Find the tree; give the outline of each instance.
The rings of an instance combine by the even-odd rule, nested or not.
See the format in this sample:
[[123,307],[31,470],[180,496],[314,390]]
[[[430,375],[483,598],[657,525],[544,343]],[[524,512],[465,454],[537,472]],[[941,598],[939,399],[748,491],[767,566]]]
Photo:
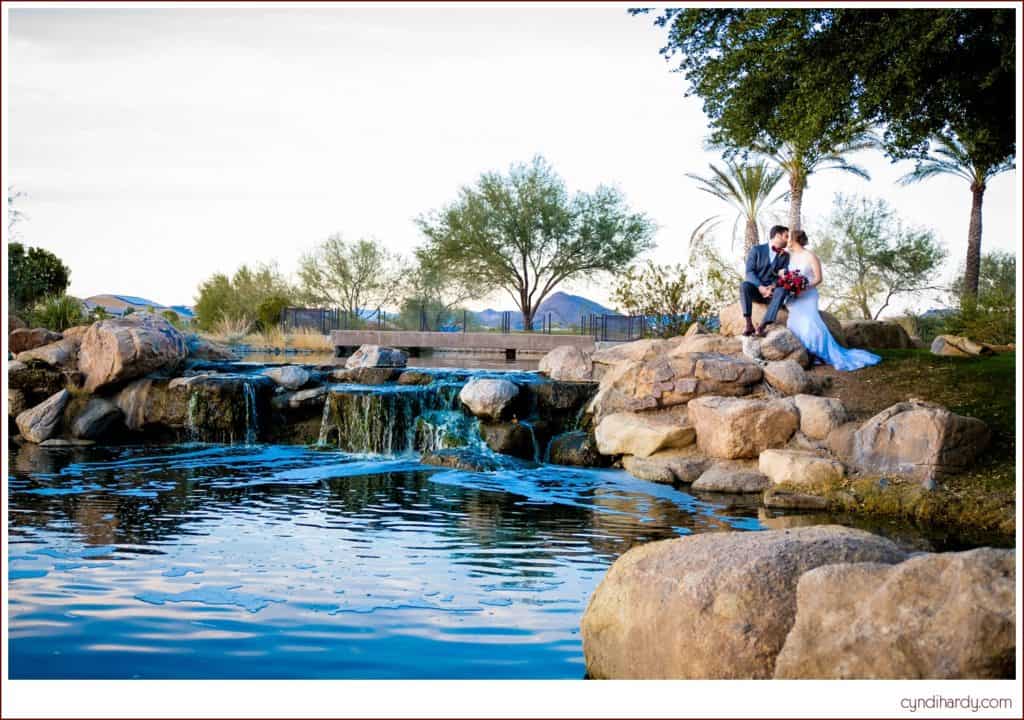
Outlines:
[[8,186],[7,190],[8,232],[9,241],[17,238],[16,228],[18,224],[26,219],[25,213],[18,208],[17,201],[26,195],[22,192],[16,191],[14,186]]
[[989,181],[997,175],[1015,168],[1014,159],[1010,157],[995,161],[969,143],[962,142],[952,134],[940,134],[935,137],[935,146],[930,155],[925,155],[918,159],[915,169],[900,179],[901,184],[915,183],[939,175],[950,175],[967,180],[972,194],[972,205],[968,231],[967,256],[963,290],[969,296],[978,297],[982,231],[982,213],[983,197]]
[[339,234],[333,234],[314,250],[300,258],[298,274],[302,294],[308,302],[338,307],[357,318],[362,311],[392,304],[398,301],[404,268],[398,255],[390,251],[379,241],[365,238],[352,242],[347,241]]
[[9,282],[8,301],[12,312],[18,309],[27,310],[44,297],[58,296],[63,295],[69,285],[70,271],[56,255],[44,249],[35,247],[26,249],[20,242],[10,242],[8,246],[8,272]]
[[930,230],[905,227],[886,201],[837,195],[823,238],[816,251],[827,271],[822,290],[839,303],[838,312],[849,315],[859,313],[863,319],[877,319],[897,295],[918,293],[928,290],[941,290],[930,282],[946,254]]
[[708,315],[710,304],[701,292],[700,286],[682,265],[658,265],[649,260],[644,265],[632,265],[621,275],[611,297],[628,315],[644,315],[653,326],[653,331],[660,337],[671,337],[683,334],[693,322]]
[[977,341],[1001,344],[1014,342],[1016,323],[1016,258],[1012,253],[997,251],[981,257],[977,298],[964,292],[965,278],[962,274],[955,283],[953,289],[960,297],[960,308],[945,318],[942,333],[967,336]]
[[645,214],[631,211],[619,190],[601,185],[592,193],[579,192],[570,197],[564,182],[541,156],[537,156],[528,164],[513,165],[506,176],[492,171],[481,175],[475,186],[463,186],[456,201],[441,209],[416,220],[427,240],[426,247],[431,256],[456,276],[509,292],[522,314],[524,330],[531,331],[535,310],[557,286],[565,280],[588,278],[625,267],[641,252],[651,247],[654,225]]
[[656,16],[655,25],[668,30],[667,42],[660,50],[667,60],[678,59],[677,69],[688,78],[688,94],[701,97],[712,127],[713,142],[735,148],[751,148],[756,142],[776,148],[787,140],[802,148],[815,141],[837,147],[846,129],[864,125],[885,127],[884,146],[894,159],[920,153],[931,135],[952,128],[975,144],[991,164],[1014,154],[1016,132],[1015,95],[1015,18],[1013,9],[963,8],[868,9],[858,8],[746,9],[734,8],[666,9]]
[[216,273],[201,284],[195,302],[196,323],[200,329],[211,330],[216,322],[224,320],[235,322],[243,320],[253,321],[260,306],[266,299],[280,296],[294,300],[295,291],[274,264],[251,266],[241,265],[231,278],[222,273]]
[[428,313],[428,325],[433,329],[462,320],[457,311],[466,301],[487,295],[490,289],[478,278],[453,272],[430,253],[429,247],[422,247],[415,250],[415,265],[408,273],[400,310],[403,326],[419,328],[421,311]]
[[[782,168],[772,169],[765,160],[753,163],[739,163],[726,158],[723,169],[709,163],[711,174],[708,178],[687,172],[688,177],[698,182],[700,189],[730,205],[737,212],[732,231],[733,239],[740,221],[745,221],[743,257],[759,242],[758,224],[763,213],[772,202],[770,198],[783,174]],[[695,229],[691,239],[717,225],[723,219],[720,214],[706,219]]]

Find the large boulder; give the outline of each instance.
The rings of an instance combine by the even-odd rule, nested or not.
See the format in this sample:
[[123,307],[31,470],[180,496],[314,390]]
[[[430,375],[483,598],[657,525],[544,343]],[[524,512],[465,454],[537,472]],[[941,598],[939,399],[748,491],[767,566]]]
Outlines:
[[991,436],[985,423],[978,419],[957,415],[939,405],[918,400],[912,400],[895,404],[866,421],[855,434],[852,462],[861,469],[868,472],[900,474],[920,481],[927,488],[933,488],[936,478],[969,470],[977,456],[985,450]]
[[786,484],[792,486],[803,486],[818,488],[829,486],[841,480],[845,474],[845,468],[841,463],[831,458],[823,457],[809,451],[774,449],[769,449],[760,453],[758,465],[760,472],[769,478],[773,484]]
[[593,377],[593,363],[590,354],[574,346],[565,345],[554,348],[541,358],[538,369],[552,379],[562,381],[591,381]]
[[798,362],[790,360],[767,362],[763,368],[765,380],[772,388],[785,395],[798,395],[806,393],[814,386],[811,378]]
[[827,439],[831,432],[847,422],[847,411],[841,400],[834,398],[819,397],[806,394],[798,394],[793,400],[800,414],[800,429],[803,434],[812,439],[821,440]]
[[658,338],[650,338],[616,345],[596,351],[590,356],[594,365],[613,366],[626,361],[643,361],[657,358],[665,354],[670,347],[669,341]]
[[705,533],[635,546],[615,561],[592,596],[580,624],[586,665],[591,677],[641,679],[751,679],[772,677],[776,658],[796,618],[796,586],[801,574],[819,566],[843,562],[897,563],[907,557],[893,542],[866,532],[838,526],[816,526],[783,530]]
[[16,424],[22,436],[30,442],[39,444],[54,436],[58,431],[64,409],[70,398],[70,393],[65,389],[56,393],[40,404],[22,412],[16,418]]
[[514,456],[526,459],[534,459],[538,452],[538,446],[533,430],[528,426],[522,423],[509,421],[498,423],[480,423],[480,434],[486,445],[495,452]]
[[60,333],[53,332],[44,328],[35,328],[31,329],[23,328],[14,330],[9,333],[9,342],[8,351],[16,355],[23,352],[55,342],[63,338]]
[[13,388],[8,388],[8,416],[13,419],[26,410],[32,407],[24,390]]
[[848,347],[846,335],[841,322],[832,314],[825,311],[819,311],[820,317],[837,343],[844,347]]
[[751,336],[742,338],[742,353],[755,360],[776,361],[792,360],[804,368],[810,367],[810,356],[801,342],[792,331],[785,327],[773,326],[765,337]]
[[842,326],[849,347],[859,348],[890,349],[909,349],[914,347],[913,343],[905,329],[897,323],[893,322],[873,320],[855,320],[844,322]]
[[299,366],[293,365],[287,365],[265,369],[262,374],[272,380],[279,386],[289,390],[298,390],[307,384],[310,380],[311,376],[309,371]]
[[796,431],[799,425],[799,415],[792,401],[718,397],[714,396],[697,398],[688,404],[689,419],[696,432],[698,446],[708,456],[721,459],[755,458],[765,449],[784,446]]
[[627,455],[622,458],[623,468],[634,477],[644,480],[668,484],[677,483],[692,483],[707,467],[710,462],[691,447],[680,449],[661,450],[646,457]]
[[744,467],[722,463],[718,463],[707,468],[697,479],[693,484],[691,490],[698,491],[733,493],[756,493],[761,492],[771,485],[771,481],[761,473]]
[[568,432],[558,435],[551,440],[548,452],[548,458],[551,463],[562,465],[589,467],[600,467],[605,466],[609,463],[609,459],[599,453],[593,436],[585,431],[578,430]]
[[15,360],[8,363],[8,375],[7,380],[8,388],[14,388],[24,391],[31,402],[32,398],[48,397],[59,391],[65,385],[65,377],[59,370],[40,363],[26,363]]
[[661,450],[686,447],[693,444],[696,438],[693,427],[669,422],[662,422],[634,413],[616,413],[606,417],[597,425],[595,433],[598,449],[603,455],[620,455],[624,454],[642,457],[647,457]]
[[126,382],[158,370],[172,371],[177,369],[188,355],[184,337],[168,320],[150,313],[138,312],[124,318],[104,320],[93,324],[82,337],[77,366],[85,377],[84,389],[90,393],[102,388]]
[[763,372],[756,363],[742,356],[731,356],[713,353],[686,353],[678,356],[662,356],[652,360],[625,361],[614,367],[602,377],[598,391],[588,409],[596,423],[606,416],[618,412],[632,412],[668,408],[686,403],[696,397],[703,395],[737,396],[749,394],[754,386],[763,379]]
[[54,342],[22,352],[17,355],[17,361],[26,363],[39,362],[52,367],[66,369],[77,369],[78,355],[81,342],[81,336],[72,336],[63,338]]
[[239,360],[239,355],[226,345],[213,341],[194,333],[185,336],[189,359],[213,362],[230,362]]
[[975,357],[994,354],[995,352],[991,346],[979,343],[965,337],[950,335],[940,335],[933,340],[930,350],[932,354],[941,356],[960,357]]
[[380,368],[405,368],[408,357],[407,353],[399,349],[375,345],[362,345],[346,360],[345,367],[350,369],[367,367]]
[[340,368],[332,371],[330,377],[337,382],[367,385],[381,385],[398,379],[403,373],[402,368],[382,367],[357,367],[355,368]]
[[[719,314],[719,331],[721,335],[740,336],[745,329],[745,322],[740,304],[734,303],[721,310]],[[752,320],[755,325],[759,325],[763,321],[768,305],[758,303],[754,303],[752,307]],[[779,313],[776,319],[776,325],[785,325],[788,320],[788,312],[783,308]]]
[[92,324],[85,324],[71,327],[62,331],[62,339],[76,339],[80,340],[90,328]]
[[73,438],[88,440],[101,440],[122,419],[123,414],[120,408],[110,400],[103,398],[93,398],[87,404],[82,412],[76,416],[71,426],[71,430]]
[[896,565],[866,563],[825,565],[805,573],[797,582],[796,619],[775,664],[775,678],[869,679],[1013,679],[1016,647],[1015,604],[1015,562],[1013,550],[981,548],[965,552],[917,555]]
[[672,347],[668,354],[672,357],[679,357],[689,353],[697,352],[708,353],[716,353],[726,355],[740,355],[744,352],[741,338],[716,334],[696,334],[684,336],[670,340]]
[[169,381],[147,378],[143,378],[132,382],[119,391],[113,400],[123,414],[125,425],[132,431],[141,431],[153,426],[176,429],[183,429],[188,422],[189,406],[189,391],[186,385],[177,384],[172,388]]
[[496,421],[503,419],[509,415],[513,402],[519,393],[519,387],[508,380],[491,378],[472,378],[460,391],[459,398],[474,416],[487,420]]

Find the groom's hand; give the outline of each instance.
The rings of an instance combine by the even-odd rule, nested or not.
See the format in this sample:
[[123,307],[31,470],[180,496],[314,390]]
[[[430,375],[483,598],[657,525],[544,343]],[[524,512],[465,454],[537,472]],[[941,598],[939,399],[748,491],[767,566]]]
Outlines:
[[759,291],[762,297],[767,299],[767,298],[771,297],[772,293],[772,289],[767,286],[759,286]]

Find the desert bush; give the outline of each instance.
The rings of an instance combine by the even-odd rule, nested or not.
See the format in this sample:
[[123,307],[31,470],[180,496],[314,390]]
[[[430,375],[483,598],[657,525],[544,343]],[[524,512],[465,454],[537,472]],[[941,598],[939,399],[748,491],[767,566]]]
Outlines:
[[236,318],[224,316],[216,321],[207,336],[216,341],[227,344],[236,344],[240,342],[250,334],[253,328],[254,322],[249,318],[244,316]]
[[35,327],[42,327],[59,332],[75,326],[84,324],[87,320],[87,315],[82,304],[78,299],[63,294],[48,297],[38,302],[32,309],[29,315],[31,325]]

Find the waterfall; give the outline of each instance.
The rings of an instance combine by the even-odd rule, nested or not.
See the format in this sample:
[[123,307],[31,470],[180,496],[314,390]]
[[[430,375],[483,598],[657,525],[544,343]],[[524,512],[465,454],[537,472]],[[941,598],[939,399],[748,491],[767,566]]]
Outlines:
[[256,393],[251,381],[245,380],[243,383],[243,389],[245,404],[245,445],[254,445],[257,441],[259,428],[258,425],[258,414]]
[[541,462],[541,454],[538,441],[533,426],[530,422],[523,420],[519,420],[518,423],[529,431],[534,449],[533,458],[535,462]]
[[197,442],[201,440],[201,435],[197,423],[197,416],[199,404],[199,397],[197,393],[193,392],[189,394],[185,424],[189,441],[193,442]]
[[320,431],[317,443],[317,447],[326,447],[331,427],[330,423],[331,413],[331,405],[330,398],[328,395],[324,400]]

